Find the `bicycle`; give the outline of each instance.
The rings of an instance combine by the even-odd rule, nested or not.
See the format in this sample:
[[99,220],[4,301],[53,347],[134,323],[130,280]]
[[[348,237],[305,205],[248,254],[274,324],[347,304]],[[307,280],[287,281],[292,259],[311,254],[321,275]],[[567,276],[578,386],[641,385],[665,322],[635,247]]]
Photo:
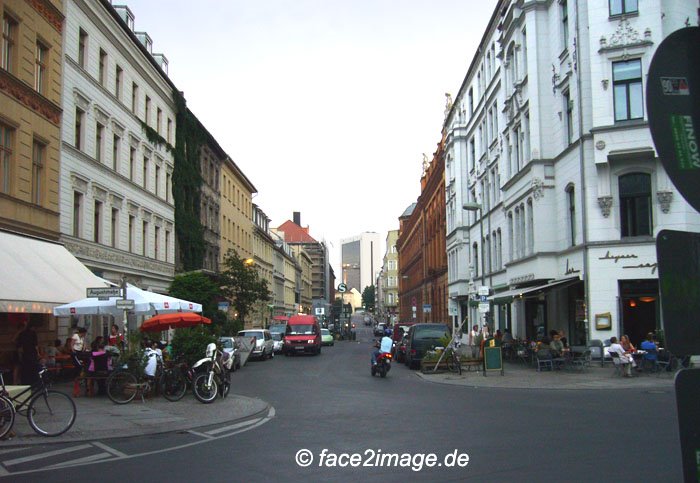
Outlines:
[[[43,436],[52,437],[61,435],[70,429],[76,420],[76,407],[72,398],[65,393],[51,389],[46,368],[42,367],[38,373],[39,377],[38,381],[28,387],[12,398],[7,391],[2,373],[0,370],[0,382],[2,389],[0,396],[0,438],[4,438],[11,430],[14,424],[16,413],[26,416],[30,425],[35,432]],[[26,393],[30,393],[29,397],[25,397]]]
[[447,366],[449,371],[455,373],[462,374],[461,361],[460,356],[454,348],[447,348],[446,351],[446,360]]
[[171,365],[167,365],[163,370],[159,382],[161,392],[166,399],[173,402],[180,400],[186,394],[188,383],[193,386],[194,380],[194,371],[183,361],[179,361]]

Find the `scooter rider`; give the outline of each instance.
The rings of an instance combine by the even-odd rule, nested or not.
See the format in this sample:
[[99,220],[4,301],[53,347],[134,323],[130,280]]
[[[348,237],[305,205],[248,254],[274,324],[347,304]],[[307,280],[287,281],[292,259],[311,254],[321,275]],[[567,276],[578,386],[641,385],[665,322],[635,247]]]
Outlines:
[[392,349],[393,342],[390,336],[384,335],[379,346],[372,354],[371,361],[372,365],[376,365],[376,360],[378,355],[382,353],[390,353]]

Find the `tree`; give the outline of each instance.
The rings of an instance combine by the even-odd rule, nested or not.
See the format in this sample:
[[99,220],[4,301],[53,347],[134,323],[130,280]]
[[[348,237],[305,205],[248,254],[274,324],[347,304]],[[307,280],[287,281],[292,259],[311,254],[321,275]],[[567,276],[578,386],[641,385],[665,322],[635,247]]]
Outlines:
[[253,265],[240,258],[235,250],[231,249],[227,253],[224,259],[223,270],[220,275],[220,283],[223,294],[231,301],[237,312],[240,320],[244,321],[254,304],[259,300],[266,301],[270,301],[270,293],[267,287],[267,281],[261,278]]
[[375,307],[375,286],[373,285],[365,287],[362,293],[362,304],[366,311],[373,312]]
[[180,274],[175,276],[169,290],[170,295],[179,298],[202,304],[202,313],[205,317],[214,318],[218,309],[218,300],[222,297],[222,293],[217,283],[208,276],[200,272],[191,272]]

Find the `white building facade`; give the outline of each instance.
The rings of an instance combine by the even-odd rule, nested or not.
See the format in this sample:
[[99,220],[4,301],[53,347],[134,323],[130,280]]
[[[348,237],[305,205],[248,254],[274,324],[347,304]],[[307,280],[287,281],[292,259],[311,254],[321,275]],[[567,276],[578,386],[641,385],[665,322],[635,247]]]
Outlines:
[[[673,2],[625,0],[557,1],[501,1],[497,6],[459,92],[447,116],[446,187],[448,278],[451,312],[456,318],[489,323],[493,329],[508,329],[521,338],[541,338],[552,330],[564,330],[571,344],[582,345],[627,333],[636,345],[647,333],[663,329],[660,313],[655,237],[662,228],[700,232],[700,216],[687,204],[669,180],[656,153],[649,130],[644,94],[648,69],[655,50],[664,38],[697,18],[697,1],[689,0]],[[473,295],[479,286],[489,286],[488,311],[481,316]]]
[[61,237],[67,248],[96,274],[116,282],[125,274],[130,283],[159,292],[166,292],[174,274],[175,250],[174,205],[172,193],[173,155],[171,147],[175,144],[176,107],[173,98],[173,86],[167,77],[167,62],[162,54],[152,54],[150,37],[144,32],[134,32],[134,16],[126,6],[112,7],[109,1],[67,0],[65,4],[66,17],[64,39],[65,53],[63,63],[63,117],[61,153],[60,218]]

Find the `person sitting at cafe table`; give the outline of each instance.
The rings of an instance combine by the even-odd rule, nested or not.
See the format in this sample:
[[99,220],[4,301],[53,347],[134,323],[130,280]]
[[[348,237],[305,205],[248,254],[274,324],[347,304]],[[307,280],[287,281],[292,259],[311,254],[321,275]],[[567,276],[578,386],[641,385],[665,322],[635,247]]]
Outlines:
[[119,329],[116,323],[112,323],[111,330],[108,340],[110,346],[119,347],[120,349],[123,348],[124,342],[124,338],[123,334],[119,332]]
[[650,332],[646,335],[646,339],[640,345],[640,349],[646,351],[644,355],[644,363],[655,367],[657,363],[658,359],[658,348],[654,340],[654,334]]
[[633,358],[630,354],[627,354],[621,344],[619,343],[617,338],[613,336],[609,339],[611,344],[608,350],[610,353],[614,352],[619,355],[620,363],[622,364],[625,371],[624,376],[627,377],[631,377],[631,371],[632,367],[636,367],[636,364]]
[[627,355],[628,354],[633,354],[636,350],[635,346],[632,344],[628,336],[623,334],[620,338],[620,344]]
[[555,332],[551,341],[549,344],[550,351],[555,358],[563,356],[565,350],[564,345],[560,338],[559,334]]

